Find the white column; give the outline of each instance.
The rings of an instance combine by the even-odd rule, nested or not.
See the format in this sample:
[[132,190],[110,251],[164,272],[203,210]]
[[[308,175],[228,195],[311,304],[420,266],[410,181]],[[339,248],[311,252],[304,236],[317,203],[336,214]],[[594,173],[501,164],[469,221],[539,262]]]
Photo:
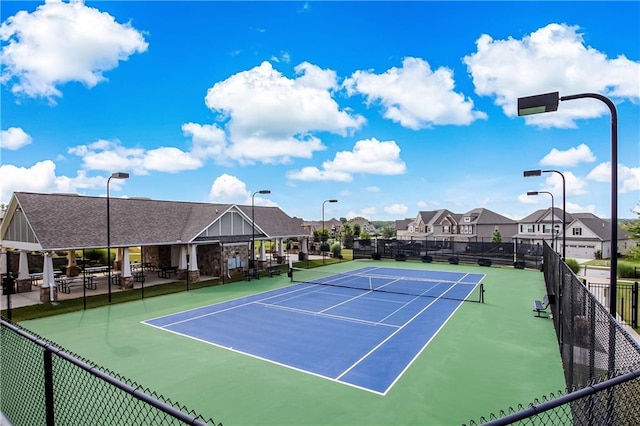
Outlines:
[[23,250],[20,251],[19,260],[19,266],[18,279],[28,279],[29,277],[29,269],[28,262],[27,251]]
[[186,270],[187,268],[187,249],[186,245],[182,245],[181,244],[180,249],[178,264],[178,269],[181,270]]
[[283,239],[279,239],[278,241],[277,239],[278,248],[278,252],[279,256],[284,256],[284,245],[285,247],[284,241]]
[[264,261],[265,261],[266,257],[266,245],[264,240],[262,240],[260,246],[260,255],[259,260]]
[[122,272],[122,277],[131,277],[131,269],[129,255],[129,248],[125,247],[123,250]]
[[50,300],[52,303],[54,300],[54,290],[55,282],[53,270],[53,263],[52,258],[50,253],[46,252],[44,254],[43,277],[43,281],[42,288],[49,288]]
[[4,275],[8,273],[7,268],[7,251],[5,248],[1,248],[0,251],[0,275]]
[[197,245],[193,243],[190,247],[190,255],[189,270],[192,271],[197,271],[198,269],[197,256]]
[[307,237],[303,237],[301,243],[301,251],[306,254],[307,252],[308,254],[308,244],[309,238]]

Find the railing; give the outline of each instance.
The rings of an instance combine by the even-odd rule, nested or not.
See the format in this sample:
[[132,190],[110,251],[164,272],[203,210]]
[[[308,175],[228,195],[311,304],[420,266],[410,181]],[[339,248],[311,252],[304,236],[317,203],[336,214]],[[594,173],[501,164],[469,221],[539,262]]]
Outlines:
[[640,347],[600,302],[550,247],[544,244],[544,272],[547,294],[554,296],[554,302],[551,306],[565,377],[567,393],[559,397],[553,394],[533,402],[526,407],[510,408],[469,423],[474,426],[491,420],[490,425],[522,424],[549,425],[640,425]]
[[212,419],[205,419],[194,412],[111,372],[102,369],[72,354],[4,319],[0,319],[0,340],[2,344],[2,355],[0,359],[0,410],[11,423],[16,425],[95,424],[124,425],[141,425],[145,424],[164,425],[188,424],[193,425],[217,425]]

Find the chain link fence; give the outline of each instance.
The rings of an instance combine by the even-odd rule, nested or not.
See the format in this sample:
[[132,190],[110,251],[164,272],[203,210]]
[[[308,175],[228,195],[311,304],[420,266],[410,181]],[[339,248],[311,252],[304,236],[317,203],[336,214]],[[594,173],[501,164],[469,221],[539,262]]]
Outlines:
[[531,244],[515,239],[510,239],[500,242],[494,242],[490,239],[476,238],[472,241],[456,241],[449,239],[427,237],[407,240],[388,239],[358,240],[354,241],[353,259],[376,258],[388,258],[400,260],[421,260],[425,262],[437,261],[453,263],[476,263],[488,265],[492,264],[537,269],[541,268],[543,257],[543,247],[539,244]]
[[567,390],[534,401],[526,407],[521,405],[470,422],[470,425],[486,424],[492,426],[514,424],[553,425],[640,425],[640,347],[581,281],[552,249],[544,244],[544,276],[564,370]]
[[131,425],[221,425],[157,394],[117,374],[103,369],[59,347],[5,319],[0,319],[0,339],[2,343],[0,355],[0,410],[11,423],[17,425]]

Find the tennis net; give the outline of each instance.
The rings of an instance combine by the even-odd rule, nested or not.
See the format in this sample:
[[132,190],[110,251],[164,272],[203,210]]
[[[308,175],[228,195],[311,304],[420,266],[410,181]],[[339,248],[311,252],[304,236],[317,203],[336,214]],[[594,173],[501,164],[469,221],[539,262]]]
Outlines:
[[289,271],[292,282],[354,289],[371,292],[381,292],[414,296],[446,299],[484,303],[484,286],[482,282],[471,282],[449,281],[437,279],[374,274],[365,272],[341,272],[311,269],[293,268]]

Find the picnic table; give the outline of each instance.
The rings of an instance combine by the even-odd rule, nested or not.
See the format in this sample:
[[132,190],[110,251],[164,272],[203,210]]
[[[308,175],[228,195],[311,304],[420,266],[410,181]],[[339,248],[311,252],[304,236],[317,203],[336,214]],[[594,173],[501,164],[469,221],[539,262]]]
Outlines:
[[84,286],[85,288],[95,290],[97,287],[95,280],[94,281],[95,275],[81,275],[83,276],[68,277],[62,276],[55,279],[56,287],[57,285],[58,290],[64,293],[69,294],[73,287],[77,287]]
[[[42,280],[43,280],[43,272],[38,272],[40,273],[30,273],[29,276],[31,280],[31,284],[35,286],[37,281]],[[54,278],[61,275],[63,273],[59,270],[54,270]]]
[[95,267],[90,267],[84,268],[84,272],[91,274],[98,272],[101,272],[106,275],[110,269],[109,266],[99,266]]

